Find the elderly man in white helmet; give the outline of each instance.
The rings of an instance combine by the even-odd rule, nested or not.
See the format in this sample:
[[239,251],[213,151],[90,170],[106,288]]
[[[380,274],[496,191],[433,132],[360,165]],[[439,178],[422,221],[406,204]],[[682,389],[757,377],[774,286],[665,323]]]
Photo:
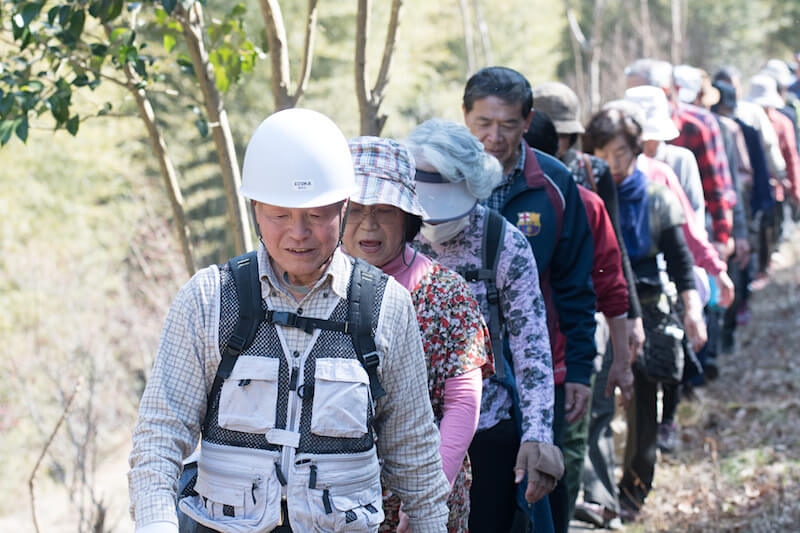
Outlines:
[[[323,114],[294,108],[271,115],[254,132],[245,154],[241,194],[252,200],[261,241],[258,251],[200,271],[180,290],[166,319],[153,371],[142,398],[130,457],[129,488],[136,533],[171,532],[183,531],[255,532],[376,531],[383,520],[381,474],[388,488],[402,499],[412,532],[444,532],[448,514],[445,501],[450,488],[441,466],[438,435],[427,392],[427,375],[416,315],[408,292],[393,279],[361,261],[354,261],[338,249],[347,214],[347,200],[356,188],[349,145],[338,128]],[[201,440],[196,466],[187,462],[181,477],[182,463]]]

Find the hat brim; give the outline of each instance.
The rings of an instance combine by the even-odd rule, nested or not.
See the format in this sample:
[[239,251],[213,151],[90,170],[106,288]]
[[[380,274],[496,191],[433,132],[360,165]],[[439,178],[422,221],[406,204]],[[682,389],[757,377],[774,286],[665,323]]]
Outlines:
[[465,216],[472,211],[477,203],[477,198],[471,194],[464,183],[431,183],[416,181],[416,188],[418,197],[427,215],[423,217],[425,222],[439,223],[457,219]]
[[680,134],[680,132],[672,121],[666,122],[666,121],[654,127],[644,127],[642,134],[642,140],[647,141],[651,140],[664,141],[669,141],[677,138]]
[[553,123],[558,134],[580,134],[585,133],[585,130],[581,123],[576,120],[567,120],[563,121],[557,120],[553,120]]
[[766,95],[762,96],[750,98],[748,100],[762,107],[770,107],[779,109],[785,106],[785,102],[778,96],[772,95]]
[[402,186],[393,181],[372,176],[366,176],[356,173],[357,191],[349,198],[353,202],[368,206],[382,204],[394,206],[407,213],[425,218],[427,215],[416,194],[412,194]]

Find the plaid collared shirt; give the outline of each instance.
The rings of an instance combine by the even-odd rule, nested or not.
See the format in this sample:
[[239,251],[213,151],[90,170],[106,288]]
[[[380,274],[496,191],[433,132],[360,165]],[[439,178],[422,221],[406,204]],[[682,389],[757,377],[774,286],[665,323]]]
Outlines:
[[729,239],[732,227],[730,213],[731,209],[726,199],[726,188],[724,176],[718,172],[713,141],[710,130],[701,122],[681,107],[674,107],[673,112],[673,120],[681,135],[669,143],[689,149],[695,156],[700,174],[707,213],[711,216],[715,242],[726,243]]
[[[182,460],[194,450],[200,437],[200,427],[205,415],[207,398],[221,359],[218,341],[220,313],[220,288],[218,267],[211,266],[198,272],[180,291],[173,303],[165,321],[153,370],[142,398],[130,456],[129,489],[132,515],[138,527],[157,522],[177,524],[175,507],[176,487]],[[384,293],[375,339],[381,358],[379,376],[387,395],[376,402],[375,424],[378,452],[384,463],[382,476],[387,488],[402,498],[414,532],[444,532],[448,514],[446,498],[450,488],[443,471],[439,453],[439,435],[435,425],[428,393],[425,360],[415,311],[409,293],[390,277]],[[278,279],[262,244],[258,252],[261,292],[270,310],[297,312],[301,306],[304,317],[327,318],[331,307],[329,298],[346,298],[353,261],[337,249],[327,270],[307,295],[297,302]],[[278,326],[284,334],[288,350],[304,350],[313,337],[300,329]]]
[[512,171],[505,175],[501,184],[496,187],[489,198],[480,201],[481,204],[490,208],[500,211],[507,201],[507,197],[514,181],[518,176],[523,174],[524,170],[526,155],[526,145],[523,139],[520,144],[520,155]]

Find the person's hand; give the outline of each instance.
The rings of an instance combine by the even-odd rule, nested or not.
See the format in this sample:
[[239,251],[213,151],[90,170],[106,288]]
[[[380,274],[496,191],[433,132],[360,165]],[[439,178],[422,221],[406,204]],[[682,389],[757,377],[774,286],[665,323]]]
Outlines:
[[722,243],[717,241],[714,241],[713,245],[722,261],[727,261],[727,258],[733,253],[734,249],[734,243],[733,239],[729,239],[726,243]]
[[707,332],[705,323],[699,313],[694,313],[686,312],[684,315],[684,328],[690,342],[695,352],[699,351],[707,342]]
[[726,271],[721,271],[715,278],[716,283],[719,290],[719,305],[722,307],[729,307],[733,301],[735,296],[735,289],[732,281]]
[[527,503],[534,503],[552,491],[555,487],[558,480],[562,477],[564,469],[563,457],[559,448],[551,444],[530,441],[526,441],[521,443],[514,469],[515,483],[520,483],[527,473],[528,481],[525,493]]
[[566,421],[571,424],[583,417],[586,412],[591,391],[587,385],[571,382],[565,382],[565,405]]
[[397,528],[397,533],[411,533],[411,530],[408,516],[400,508],[399,513],[399,520]]
[[618,361],[614,360],[610,366],[606,385],[605,394],[607,398],[613,396],[615,387],[619,387],[622,397],[623,406],[627,407],[628,403],[633,395],[633,381],[634,379],[630,363],[627,361]]
[[750,261],[752,251],[748,238],[735,239],[735,258],[737,266],[741,269],[746,269]]
[[644,333],[642,317],[628,319],[627,326],[628,324],[628,339],[630,350],[631,363],[640,354],[643,348],[645,340],[645,333]]

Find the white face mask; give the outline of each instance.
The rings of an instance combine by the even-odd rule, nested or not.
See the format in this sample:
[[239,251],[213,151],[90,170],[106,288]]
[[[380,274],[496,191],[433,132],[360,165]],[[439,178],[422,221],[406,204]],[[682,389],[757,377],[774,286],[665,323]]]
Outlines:
[[435,224],[423,223],[420,231],[423,237],[435,244],[439,244],[448,241],[466,229],[469,224],[469,215],[450,221]]

